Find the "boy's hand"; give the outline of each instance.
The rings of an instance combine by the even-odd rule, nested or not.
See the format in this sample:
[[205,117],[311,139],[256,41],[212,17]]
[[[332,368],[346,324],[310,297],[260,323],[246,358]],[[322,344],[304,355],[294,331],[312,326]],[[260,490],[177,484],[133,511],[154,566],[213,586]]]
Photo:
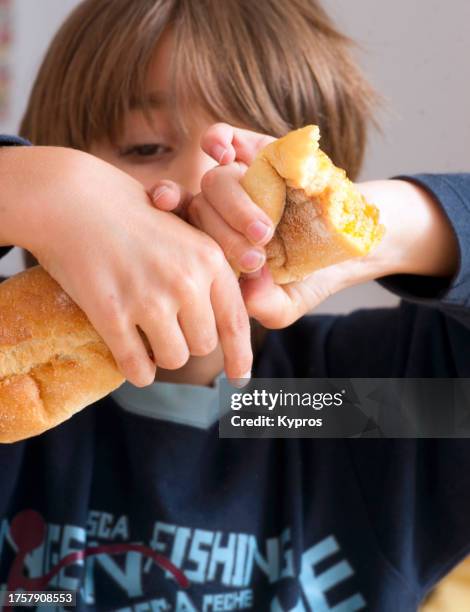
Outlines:
[[[0,182],[2,189],[0,212],[0,244],[15,244],[29,250],[83,310],[112,352],[124,376],[138,387],[154,381],[156,365],[166,369],[176,369],[184,365],[190,355],[206,355],[215,349],[219,336],[225,356],[225,370],[229,378],[243,378],[250,369],[252,359],[248,318],[238,284],[219,246],[210,237],[173,215],[155,210],[142,186],[122,171],[88,154],[58,147],[17,147],[0,150]],[[145,333],[150,343],[155,363],[149,358],[137,328]]]
[[[235,268],[250,272],[240,281],[248,313],[267,327],[274,328],[287,326],[314,308],[329,296],[344,288],[390,274],[403,273],[440,276],[451,276],[457,268],[457,244],[452,228],[438,203],[419,187],[406,181],[376,181],[356,185],[368,200],[378,206],[386,232],[380,244],[367,256],[353,259],[316,271],[303,281],[281,286],[275,285],[262,257],[263,247],[272,236],[272,227],[266,216],[250,199],[239,183],[240,178],[259,150],[274,139],[270,137],[222,124],[216,124],[207,131],[201,143],[204,150],[222,165],[208,172],[202,182],[202,191],[183,208],[189,220],[211,236],[219,243],[228,259]],[[251,269],[243,263],[254,248],[261,254],[257,264],[253,255]],[[264,222],[270,229],[264,237],[250,233],[251,227],[261,228]]]
[[203,178],[200,193],[193,197],[180,186],[172,181],[160,181],[149,193],[155,207],[161,210],[172,211],[210,234],[220,245],[233,268],[248,273],[261,269],[265,262],[265,253],[263,247],[273,236],[274,228],[269,216],[253,202],[239,183],[248,165],[262,147],[274,140],[272,137],[234,128],[226,124],[216,124],[207,131],[201,143],[203,149],[217,161],[222,161],[224,165],[208,172]]

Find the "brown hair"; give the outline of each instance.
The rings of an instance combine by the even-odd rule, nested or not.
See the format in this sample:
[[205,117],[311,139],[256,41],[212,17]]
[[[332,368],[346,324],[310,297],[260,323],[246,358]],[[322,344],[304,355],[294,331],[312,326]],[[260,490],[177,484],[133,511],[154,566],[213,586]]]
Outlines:
[[132,104],[143,104],[146,97],[146,78],[156,44],[165,28],[171,27],[174,33],[174,50],[171,68],[174,102],[180,110],[194,99],[199,100],[214,119],[250,127],[254,130],[278,136],[309,123],[319,124],[322,133],[321,145],[337,165],[345,168],[351,178],[356,177],[364,154],[367,124],[371,116],[374,94],[350,58],[351,41],[337,30],[317,0],[99,0],[85,0],[71,14],[53,39],[36,79],[20,129],[21,135],[40,145],[58,145],[87,150],[91,144],[105,138],[113,140],[119,129],[124,115]]

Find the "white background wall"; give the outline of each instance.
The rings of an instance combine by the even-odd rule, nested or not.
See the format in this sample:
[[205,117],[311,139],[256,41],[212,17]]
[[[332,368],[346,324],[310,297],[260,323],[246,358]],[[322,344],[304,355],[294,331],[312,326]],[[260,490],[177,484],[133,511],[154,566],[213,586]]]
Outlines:
[[[380,115],[384,133],[373,133],[363,174],[363,179],[386,177],[405,172],[470,170],[470,42],[469,38],[470,4],[467,0],[393,0],[324,0],[324,4],[345,32],[360,43],[362,50],[358,58],[370,80],[385,98],[386,105]],[[77,4],[77,0],[15,0],[15,20],[16,36],[13,53],[14,74],[11,117],[0,125],[1,132],[15,132],[35,73],[51,36],[68,12]],[[333,297],[321,308],[325,311],[346,311],[359,306],[375,306],[395,303],[394,298],[371,282],[364,286],[347,290]],[[0,263],[0,273],[10,273],[18,269],[19,259],[15,253]]]

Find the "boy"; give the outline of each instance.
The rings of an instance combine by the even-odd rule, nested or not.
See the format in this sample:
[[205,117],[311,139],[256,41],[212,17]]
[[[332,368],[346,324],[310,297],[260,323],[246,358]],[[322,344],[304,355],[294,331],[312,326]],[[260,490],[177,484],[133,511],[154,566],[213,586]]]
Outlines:
[[[157,370],[158,383],[142,390],[126,383],[116,393],[42,436],[0,449],[2,534],[1,575],[5,585],[27,588],[33,584],[78,590],[78,610],[374,610],[379,611],[414,610],[429,588],[470,550],[467,443],[442,440],[219,440],[216,423],[217,379],[224,366],[219,346],[204,357],[192,357],[183,368]],[[195,2],[89,0],[80,6],[56,37],[39,74],[21,130],[34,144],[68,146],[88,151],[134,176],[148,190],[165,185],[172,194],[152,191],[155,207],[171,208],[180,199],[191,220],[212,235],[225,223],[216,240],[229,258],[255,251],[244,271],[260,270],[270,229],[251,235],[248,228],[265,222],[237,190],[240,167],[257,148],[260,136],[222,126],[208,128],[216,120],[228,120],[239,126],[277,135],[305,123],[319,123],[326,151],[354,177],[363,153],[368,90],[347,56],[345,41],[315,2]],[[397,291],[413,281],[432,308],[404,302],[399,309],[357,312],[347,317],[304,317],[282,331],[256,335],[255,377],[392,376],[468,376],[468,313],[465,197],[445,205],[431,179],[420,179],[438,198],[407,182],[365,185],[384,215],[388,238],[370,259],[322,272],[289,292],[274,287],[265,272],[242,283],[249,314],[269,326],[286,327],[312,306],[312,288],[320,286],[317,301],[332,288],[393,272],[405,275],[386,282]],[[52,274],[58,269],[62,285],[75,287],[74,297],[84,293],[91,266],[80,277],[80,263],[92,247],[105,261],[141,262],[152,245],[150,235],[120,242],[129,214],[121,205],[115,219],[96,210],[82,212],[80,227],[73,223],[74,204],[60,215],[58,224],[72,241],[76,229],[85,247],[71,263],[66,246],[30,249]],[[187,260],[201,237],[182,222],[161,233],[152,255],[172,266],[179,248]],[[181,275],[169,281],[163,266],[147,284],[165,293],[181,282]],[[208,287],[214,281],[193,276],[213,263],[201,260],[185,274]],[[49,245],[58,233],[55,215],[46,214]],[[246,227],[233,227],[232,208],[246,214]],[[423,248],[432,240],[437,249],[423,257]],[[233,253],[225,238],[236,229]],[[144,215],[136,227],[151,221]]]

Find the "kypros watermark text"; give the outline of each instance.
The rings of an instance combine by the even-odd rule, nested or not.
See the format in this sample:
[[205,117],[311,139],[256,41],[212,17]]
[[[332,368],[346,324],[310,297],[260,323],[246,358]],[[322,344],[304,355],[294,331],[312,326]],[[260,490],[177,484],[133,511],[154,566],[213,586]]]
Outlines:
[[241,391],[235,388],[227,381],[221,381],[219,399],[219,437],[237,438],[246,437],[310,437],[333,438],[367,437],[414,438],[436,438],[470,437],[470,379],[364,379],[285,379],[254,379]]

